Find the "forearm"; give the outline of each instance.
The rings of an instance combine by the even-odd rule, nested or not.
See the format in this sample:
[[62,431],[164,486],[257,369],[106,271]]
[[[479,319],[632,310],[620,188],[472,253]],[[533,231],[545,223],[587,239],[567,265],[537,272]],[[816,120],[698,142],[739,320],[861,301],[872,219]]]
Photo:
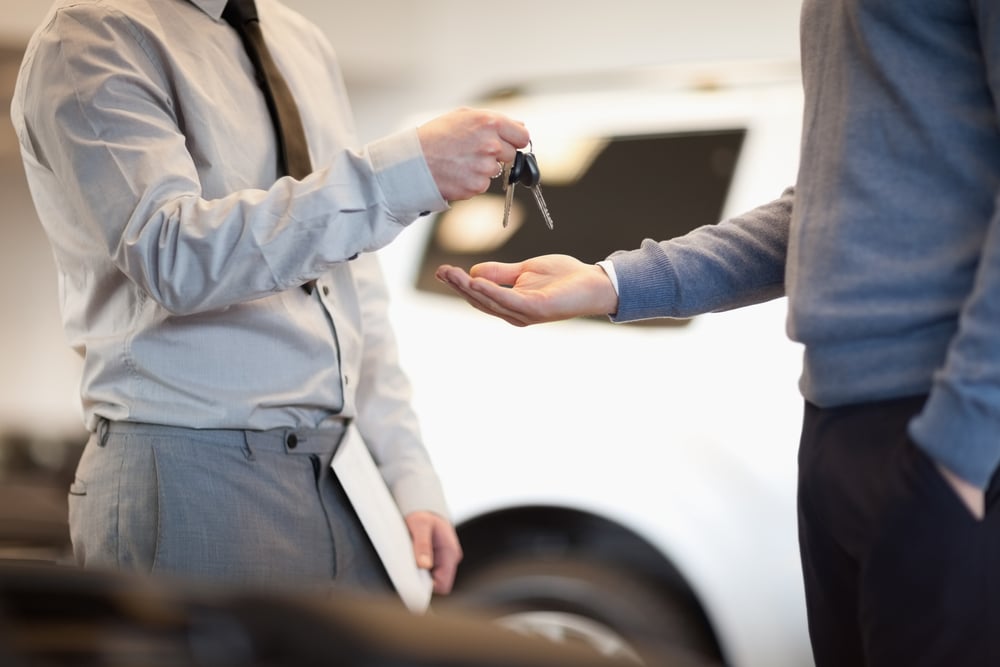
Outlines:
[[710,226],[701,227],[682,237],[660,242],[646,240],[638,250],[611,254],[619,282],[619,304],[616,322],[654,317],[688,317],[703,313],[730,309],[779,297],[784,294],[784,276],[794,192],[790,187],[780,198],[747,213]]
[[151,296],[173,312],[190,313],[220,308],[297,286],[319,276],[333,264],[386,245],[424,209],[444,206],[417,151],[406,154],[405,137],[396,138],[397,146],[385,141],[374,150],[360,154],[345,150],[301,182],[283,178],[266,189],[244,189],[215,200],[197,195],[197,182],[172,179],[173,188],[160,183],[144,184],[145,190],[117,240],[113,226],[123,202],[83,202],[79,209],[91,211],[94,224],[103,224],[113,262]]
[[957,332],[950,345],[944,365],[935,376],[930,395],[923,411],[911,425],[911,433],[914,439],[930,456],[962,478],[984,489],[1000,463],[1000,440],[996,437],[1000,430],[1000,339],[996,336],[1000,328],[1000,217],[995,217],[982,254],[973,289],[962,309]]

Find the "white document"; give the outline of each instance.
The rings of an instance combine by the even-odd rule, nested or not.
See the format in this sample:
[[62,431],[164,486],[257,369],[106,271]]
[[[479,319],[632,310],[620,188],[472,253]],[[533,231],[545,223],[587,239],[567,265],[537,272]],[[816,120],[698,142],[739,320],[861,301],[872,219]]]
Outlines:
[[418,567],[414,555],[411,537],[403,517],[358,430],[352,422],[348,428],[334,456],[331,465],[379,556],[393,584],[406,606],[411,612],[422,613],[429,607],[433,585],[429,571]]

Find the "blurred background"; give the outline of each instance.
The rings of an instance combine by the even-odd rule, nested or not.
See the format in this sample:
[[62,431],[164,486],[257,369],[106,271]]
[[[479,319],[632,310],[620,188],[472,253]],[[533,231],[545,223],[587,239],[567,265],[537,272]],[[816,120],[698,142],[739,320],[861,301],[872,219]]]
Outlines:
[[[360,140],[365,142],[459,105],[474,104],[488,92],[538,81],[580,81],[634,68],[692,63],[795,62],[798,58],[798,0],[620,0],[612,3],[577,0],[542,0],[514,5],[458,0],[283,0],[326,32],[339,56],[352,101]],[[24,179],[9,116],[10,96],[25,42],[48,10],[48,0],[0,0],[5,10],[0,35],[0,301],[0,558],[34,556],[24,549],[59,550],[65,538],[65,494],[79,450],[85,440],[77,395],[80,362],[66,345],[58,314],[56,277],[48,244],[36,219]],[[781,664],[765,657],[758,664]]]

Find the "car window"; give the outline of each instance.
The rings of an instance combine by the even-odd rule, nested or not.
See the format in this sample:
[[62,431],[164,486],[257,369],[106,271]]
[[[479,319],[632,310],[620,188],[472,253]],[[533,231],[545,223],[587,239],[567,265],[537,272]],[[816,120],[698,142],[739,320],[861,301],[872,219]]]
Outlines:
[[[586,158],[579,158],[577,173],[569,177],[560,174],[575,171],[561,166],[556,178],[549,178],[543,148],[533,147],[541,167],[541,190],[555,223],[553,231],[547,228],[529,188],[516,186],[510,224],[506,230],[501,228],[504,194],[498,178],[487,193],[468,202],[460,202],[436,218],[421,258],[415,286],[421,290],[455,296],[433,276],[440,263],[466,267],[487,260],[514,262],[539,254],[566,253],[586,262],[597,262],[616,250],[636,248],[646,238],[661,240],[683,234],[699,226],[718,223],[746,132],[742,128],[701,132],[604,138],[588,141],[591,148]],[[677,325],[677,320],[660,319],[649,321],[657,325]]]

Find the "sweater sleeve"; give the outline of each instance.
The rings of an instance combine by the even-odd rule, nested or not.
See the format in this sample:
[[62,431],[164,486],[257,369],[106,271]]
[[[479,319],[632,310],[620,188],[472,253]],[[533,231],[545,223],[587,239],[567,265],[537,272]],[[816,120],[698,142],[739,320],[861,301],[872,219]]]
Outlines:
[[615,252],[608,259],[612,262],[619,281],[619,309],[613,320],[620,322],[659,317],[684,318],[707,312],[723,311],[783,296],[786,257],[795,188],[788,188],[779,198],[739,216],[727,219],[717,224],[700,227],[681,237],[659,242],[646,239],[637,250]]
[[[930,395],[922,413],[911,423],[910,431],[914,441],[934,459],[970,483],[985,489],[1000,463],[1000,337],[997,333],[1000,329],[1000,191],[995,198],[997,202],[981,252],[973,288],[962,307],[958,330],[949,347],[944,365],[936,374]],[[1000,4],[983,0],[971,3],[976,16],[988,81],[994,100],[1000,99]],[[1000,112],[994,103],[994,116],[1000,123]]]

